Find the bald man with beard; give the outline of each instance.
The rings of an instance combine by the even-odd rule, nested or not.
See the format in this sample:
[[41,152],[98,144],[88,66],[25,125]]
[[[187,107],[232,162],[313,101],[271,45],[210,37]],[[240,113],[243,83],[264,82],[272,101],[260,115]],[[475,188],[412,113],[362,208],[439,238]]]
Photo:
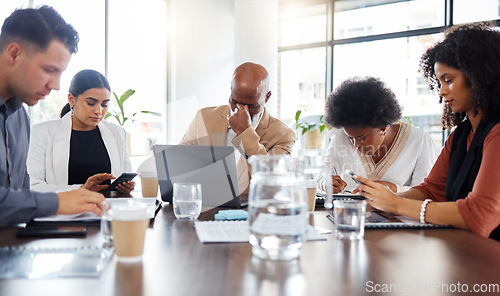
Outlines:
[[282,155],[291,154],[296,137],[294,131],[285,125],[282,121],[269,115],[265,106],[271,96],[269,89],[269,76],[267,71],[262,65],[248,62],[242,64],[235,69],[231,82],[231,94],[227,105],[203,108],[198,112],[179,144],[189,145],[234,146],[239,152],[239,160],[237,165],[239,186],[241,192],[246,191],[249,183],[250,173],[246,159],[253,155]]

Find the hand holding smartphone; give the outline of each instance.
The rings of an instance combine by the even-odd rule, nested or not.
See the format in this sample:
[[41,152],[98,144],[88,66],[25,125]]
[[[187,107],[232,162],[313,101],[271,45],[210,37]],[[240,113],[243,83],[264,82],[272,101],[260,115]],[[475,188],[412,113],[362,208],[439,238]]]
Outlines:
[[356,174],[350,170],[347,170],[346,169],[345,174],[349,174],[356,184],[365,184],[361,182],[354,177]]
[[[358,180],[354,177],[356,174],[350,170],[346,170],[345,172],[346,176],[347,174],[351,176],[352,180],[357,184],[365,184]],[[360,193],[359,192],[355,192],[357,193],[351,195],[350,198],[357,199],[367,199],[363,196],[358,194]]]
[[106,191],[117,191],[117,187],[116,186],[124,182],[130,181],[134,179],[135,178],[137,174],[135,173],[122,173],[119,177],[114,180],[108,187],[102,190],[103,192]]

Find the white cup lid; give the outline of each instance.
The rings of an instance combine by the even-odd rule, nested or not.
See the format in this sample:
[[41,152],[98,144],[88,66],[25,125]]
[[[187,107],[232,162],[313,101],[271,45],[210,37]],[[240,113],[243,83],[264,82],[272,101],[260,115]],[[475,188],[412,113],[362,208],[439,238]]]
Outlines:
[[156,172],[150,171],[141,171],[143,172],[139,172],[139,176],[142,178],[157,178],[157,176]]
[[316,188],[317,184],[317,181],[315,180],[307,180],[305,181],[306,183],[307,188]]
[[113,220],[128,221],[132,221],[146,219],[148,218],[147,205],[142,203],[134,202],[130,202],[128,203],[112,205],[111,209],[109,210],[109,214]]

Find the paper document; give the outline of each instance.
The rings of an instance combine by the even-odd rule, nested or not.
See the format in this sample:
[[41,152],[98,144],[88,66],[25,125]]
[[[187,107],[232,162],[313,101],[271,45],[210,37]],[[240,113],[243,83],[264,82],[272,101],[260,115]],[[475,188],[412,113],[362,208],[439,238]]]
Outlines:
[[[95,221],[99,221],[101,217],[91,212],[85,212],[81,213],[72,215],[54,215],[46,217],[35,218],[34,221],[39,222],[47,222],[80,221],[89,221],[87,222]],[[156,206],[156,197],[150,198],[106,198],[113,208],[113,204],[124,202],[126,202],[129,200],[139,201],[147,205],[148,214],[149,218],[154,218]]]
[[[249,226],[248,221],[196,221],[194,226],[199,239],[201,243],[220,242],[249,242]],[[306,237],[308,241],[319,240],[326,240],[326,237],[318,233],[312,225],[308,225]]]

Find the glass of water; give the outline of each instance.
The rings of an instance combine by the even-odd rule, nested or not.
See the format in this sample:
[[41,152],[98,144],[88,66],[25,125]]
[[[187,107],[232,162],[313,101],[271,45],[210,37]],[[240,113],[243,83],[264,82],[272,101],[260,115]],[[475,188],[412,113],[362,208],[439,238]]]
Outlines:
[[337,238],[353,240],[363,239],[364,235],[364,230],[366,210],[366,201],[360,200],[334,200],[334,210],[335,232]]
[[182,182],[178,182],[173,184],[173,206],[174,214],[177,219],[183,219],[194,220],[198,218],[200,214],[201,210],[202,202],[202,195],[201,184],[197,183]]
[[111,217],[109,212],[110,208],[110,203],[106,200],[104,200],[102,205],[101,226],[101,231],[103,239],[103,246],[106,247],[111,247],[113,244],[113,238],[111,230]]

